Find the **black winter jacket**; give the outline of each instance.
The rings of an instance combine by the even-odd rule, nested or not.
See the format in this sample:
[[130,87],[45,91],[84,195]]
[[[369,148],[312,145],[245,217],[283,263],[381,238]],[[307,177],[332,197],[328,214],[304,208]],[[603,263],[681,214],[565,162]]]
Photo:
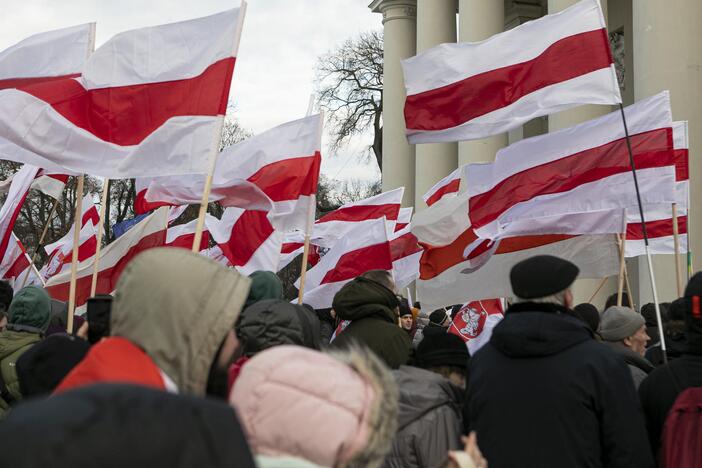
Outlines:
[[315,313],[305,307],[282,300],[270,299],[258,302],[246,308],[241,314],[236,326],[237,335],[242,342],[244,355],[250,356],[271,347],[281,345],[296,345],[314,349],[320,349],[321,343],[320,321]]
[[79,468],[228,467],[256,467],[234,410],[224,402],[188,396],[175,395],[139,386],[103,384],[82,388],[57,395],[45,400],[29,400],[17,406],[0,425],[0,461],[3,466],[18,468]]
[[594,467],[652,467],[654,462],[647,443],[644,422],[630,373],[624,361],[605,346],[593,340],[591,332],[582,321],[568,314],[565,308],[547,304],[525,303],[512,306],[494,330],[490,342],[473,356],[470,363],[467,410],[470,428],[477,431],[480,448],[492,468]]

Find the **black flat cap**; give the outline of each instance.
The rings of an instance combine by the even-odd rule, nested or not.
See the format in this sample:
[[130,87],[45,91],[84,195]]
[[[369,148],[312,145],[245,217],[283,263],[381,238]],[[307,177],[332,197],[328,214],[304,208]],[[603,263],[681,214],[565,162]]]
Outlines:
[[510,278],[513,291],[516,296],[523,299],[530,299],[546,297],[564,290],[573,284],[579,273],[578,267],[569,261],[551,255],[541,255],[529,258],[518,263],[511,269]]

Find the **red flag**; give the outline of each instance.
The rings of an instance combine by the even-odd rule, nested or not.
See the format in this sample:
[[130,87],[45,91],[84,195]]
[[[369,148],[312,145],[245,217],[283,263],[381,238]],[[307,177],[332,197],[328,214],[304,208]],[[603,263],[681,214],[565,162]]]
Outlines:
[[466,343],[472,356],[482,346],[489,341],[493,328],[503,317],[504,312],[501,299],[486,299],[484,300],[474,301],[466,304],[457,312],[448,331],[458,336]]

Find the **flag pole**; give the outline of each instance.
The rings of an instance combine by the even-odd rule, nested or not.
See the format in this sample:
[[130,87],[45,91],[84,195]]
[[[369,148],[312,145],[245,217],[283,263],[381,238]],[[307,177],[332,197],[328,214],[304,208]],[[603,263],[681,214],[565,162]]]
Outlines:
[[678,297],[683,297],[683,288],[682,279],[680,271],[681,265],[680,266],[679,243],[679,228],[677,212],[677,203],[672,203],[672,219],[673,225],[674,247],[674,254],[675,268],[677,289]]
[[617,306],[622,306],[623,291],[625,276],[625,250],[626,234],[626,230],[621,234],[616,234],[618,245],[619,243],[619,249],[620,257],[619,255],[620,266],[618,279],[617,300]]
[[68,312],[66,329],[67,333],[71,334],[73,329],[73,317],[75,308],[76,290],[76,282],[80,232],[81,228],[82,208],[84,181],[84,174],[77,177],[76,202],[74,220],[74,234],[71,269],[69,295]]
[[654,304],[663,358],[663,362],[668,363],[667,352],[664,334],[657,291],[648,238],[640,192],[636,170],[632,147],[624,110],[623,104],[619,103],[620,111],[625,134],[631,169],[635,187],[644,240],[645,249],[654,302]]
[[592,303],[592,302],[602,288],[604,286],[608,279],[608,277],[604,277],[599,285],[588,301],[588,303]]
[[632,295],[632,291],[629,280],[628,269],[625,262],[624,272],[624,276],[625,280],[627,294],[629,299],[629,303],[632,309],[636,310],[635,307],[635,302]]
[[[49,214],[41,235],[36,246],[31,259],[31,265],[34,266],[37,257],[43,244],[43,242],[47,233],[53,217],[57,209],[60,199],[56,199],[51,210]],[[27,273],[20,287],[21,290],[25,286],[29,276]]]
[[311,234],[315,217],[316,207],[316,195],[310,195],[308,209],[308,215],[305,233],[305,238],[303,252],[299,291],[298,298],[298,304],[302,305],[303,301],[306,276],[310,245]]
[[201,202],[199,212],[192,248],[192,252],[198,253],[202,237],[206,214],[208,207],[209,197],[212,185],[214,172],[216,168],[217,159],[219,154],[219,149],[224,122],[224,115],[219,119],[218,128],[214,133],[214,135],[210,167],[206,179]]
[[110,179],[105,178],[103,182],[103,186],[101,198],[101,206],[98,226],[97,235],[96,251],[94,256],[92,280],[91,283],[91,290],[90,297],[94,297],[96,293],[97,283],[99,268],[101,248],[103,233],[103,226],[105,219],[107,205],[109,202],[109,193]]

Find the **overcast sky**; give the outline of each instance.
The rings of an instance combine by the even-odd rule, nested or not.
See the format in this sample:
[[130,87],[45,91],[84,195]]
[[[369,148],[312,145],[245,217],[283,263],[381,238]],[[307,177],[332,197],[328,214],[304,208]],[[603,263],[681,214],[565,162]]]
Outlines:
[[[257,133],[279,124],[305,116],[313,88],[314,68],[317,57],[359,33],[381,28],[381,16],[370,12],[367,6],[371,0],[249,0],[242,38],[235,68],[230,98],[236,107],[236,115],[243,126]],[[97,22],[97,47],[113,35],[126,30],[204,16],[237,6],[240,0],[138,0],[2,0],[2,13],[0,17],[0,51],[32,34],[88,22]],[[354,141],[335,158],[323,147],[324,160],[322,170],[328,177],[375,179],[379,177],[376,163],[360,164],[354,156],[362,152],[373,141],[370,136]]]

